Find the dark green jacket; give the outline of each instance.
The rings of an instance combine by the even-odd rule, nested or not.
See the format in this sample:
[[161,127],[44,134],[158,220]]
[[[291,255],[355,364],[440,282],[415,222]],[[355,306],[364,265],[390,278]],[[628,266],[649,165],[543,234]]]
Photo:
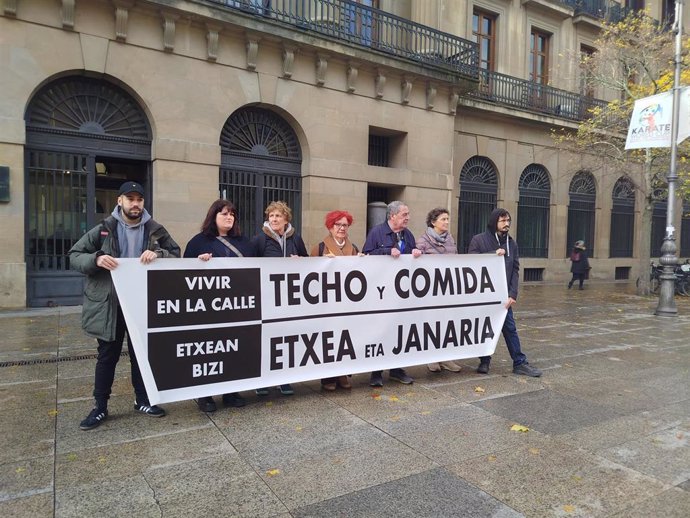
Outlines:
[[[101,255],[109,255],[116,258],[120,256],[117,227],[118,223],[114,217],[110,216],[101,223],[86,233],[69,251],[71,269],[77,270],[87,276],[84,294],[82,317],[82,327],[87,334],[105,341],[115,341],[118,300],[113,285],[110,271],[96,266],[96,258]],[[160,258],[180,257],[180,248],[163,226],[151,219],[144,226],[144,236],[148,236],[146,243],[146,249],[156,252]]]

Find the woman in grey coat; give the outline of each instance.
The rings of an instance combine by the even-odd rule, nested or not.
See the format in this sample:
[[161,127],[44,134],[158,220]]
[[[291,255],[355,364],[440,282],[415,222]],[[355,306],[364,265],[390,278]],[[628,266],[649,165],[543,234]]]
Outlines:
[[[450,225],[449,213],[447,209],[438,207],[431,210],[427,215],[426,219],[427,229],[416,241],[416,248],[420,250],[424,254],[457,254],[457,246],[452,236],[449,232],[449,223]],[[454,372],[459,372],[461,369],[460,365],[452,361],[444,361],[444,362],[428,364],[429,370],[433,372],[440,372],[444,369]]]

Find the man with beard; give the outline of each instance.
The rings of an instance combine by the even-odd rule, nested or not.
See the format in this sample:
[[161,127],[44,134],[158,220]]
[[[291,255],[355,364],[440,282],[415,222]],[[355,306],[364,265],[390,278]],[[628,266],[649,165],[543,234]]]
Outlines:
[[[527,358],[522,352],[519,338],[513,315],[512,307],[516,302],[518,294],[519,270],[519,257],[517,243],[508,234],[511,222],[511,217],[508,211],[502,208],[497,208],[490,215],[486,231],[473,237],[469,246],[468,253],[473,254],[493,253],[504,257],[509,297],[505,306],[508,310],[502,330],[503,336],[513,362],[513,373],[537,378],[543,374],[540,370],[529,365]],[[490,365],[491,356],[481,357],[477,372],[483,374],[488,374]]]
[[144,190],[140,184],[129,181],[121,186],[116,206],[111,215],[84,235],[69,251],[71,268],[86,275],[82,316],[82,327],[87,334],[97,338],[98,348],[94,388],[95,407],[80,424],[80,429],[89,430],[97,427],[108,418],[107,406],[113,384],[116,365],[121,354],[125,333],[127,337],[131,366],[131,380],[136,396],[134,410],[152,417],[164,417],[165,411],[161,408],[150,404],[120,306],[113,285],[110,272],[118,266],[117,258],[139,258],[142,264],[148,264],[160,257],[180,257],[180,248],[163,226],[153,220],[144,207]]

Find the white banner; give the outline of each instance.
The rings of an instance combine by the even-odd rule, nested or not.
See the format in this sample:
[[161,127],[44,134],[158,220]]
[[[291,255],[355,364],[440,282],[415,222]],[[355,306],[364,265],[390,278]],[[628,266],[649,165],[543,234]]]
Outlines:
[[493,354],[507,311],[504,306],[508,298],[503,257],[488,255],[428,255],[415,259],[406,254],[397,259],[386,256],[282,259],[278,258],[215,258],[206,263],[197,259],[161,259],[145,267],[136,259],[119,259],[119,265],[112,275],[151,404],[156,404],[335,376]]
[[636,100],[630,122],[625,149],[634,149],[660,147],[670,147],[671,143],[672,108],[672,93],[671,91]]
[[[673,94],[671,90],[663,93],[637,100],[635,103],[627,135],[625,149],[633,149],[663,147],[671,147],[672,137]],[[679,122],[677,143],[679,144],[690,135],[690,88],[685,87],[680,89],[679,98]]]

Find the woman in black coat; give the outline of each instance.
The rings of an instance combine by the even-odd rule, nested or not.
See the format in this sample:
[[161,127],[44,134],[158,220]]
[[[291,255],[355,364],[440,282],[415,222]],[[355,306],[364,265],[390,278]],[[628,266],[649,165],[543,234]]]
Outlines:
[[[220,257],[256,257],[256,249],[247,237],[242,236],[239,226],[236,222],[237,216],[237,210],[234,204],[228,200],[218,199],[212,203],[202,224],[200,233],[194,236],[187,244],[183,258],[197,258],[203,261],[208,261],[213,258]],[[246,404],[246,400],[238,393],[229,393],[222,396],[224,406],[241,407]],[[197,399],[197,405],[202,412],[216,412],[217,406],[212,396]]]
[[583,290],[584,281],[588,271],[590,268],[586,248],[583,240],[578,240],[575,244],[573,249],[570,255],[572,279],[570,281],[567,288],[570,289],[575,281],[579,279],[579,289]]

